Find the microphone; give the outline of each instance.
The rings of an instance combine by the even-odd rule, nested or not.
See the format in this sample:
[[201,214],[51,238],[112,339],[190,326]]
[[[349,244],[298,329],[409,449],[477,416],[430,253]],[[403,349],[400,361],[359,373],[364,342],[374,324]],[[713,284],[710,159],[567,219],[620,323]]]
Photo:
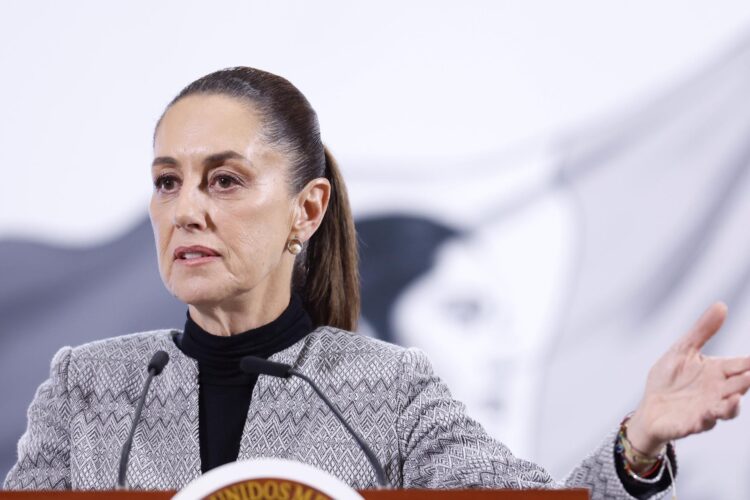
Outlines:
[[125,489],[126,475],[129,457],[135,432],[152,379],[160,374],[169,361],[169,355],[164,351],[160,350],[153,355],[148,365],[148,375],[142,392],[139,398],[134,417],[128,437],[123,445],[119,465],[117,485],[117,489]]
[[297,377],[307,382],[325,403],[361,448],[374,470],[378,483],[381,488],[388,488],[388,484],[386,479],[384,470],[373,451],[369,446],[350,425],[333,403],[329,400],[312,380],[302,373],[293,369],[291,365],[271,361],[261,358],[253,356],[244,356],[240,362],[240,367],[243,372],[247,374],[266,375],[282,378],[289,378],[293,376]]

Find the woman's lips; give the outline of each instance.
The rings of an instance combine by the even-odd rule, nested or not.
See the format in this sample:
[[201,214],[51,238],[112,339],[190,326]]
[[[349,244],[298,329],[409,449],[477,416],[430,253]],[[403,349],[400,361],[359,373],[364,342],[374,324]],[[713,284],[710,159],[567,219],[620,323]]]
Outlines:
[[182,246],[175,249],[174,254],[174,259],[178,264],[188,266],[196,266],[216,261],[220,259],[221,257],[219,253],[211,248],[198,245],[194,245],[190,246]]
[[196,266],[220,260],[220,256],[203,256],[201,257],[188,258],[176,259],[175,261],[178,265],[191,266]]

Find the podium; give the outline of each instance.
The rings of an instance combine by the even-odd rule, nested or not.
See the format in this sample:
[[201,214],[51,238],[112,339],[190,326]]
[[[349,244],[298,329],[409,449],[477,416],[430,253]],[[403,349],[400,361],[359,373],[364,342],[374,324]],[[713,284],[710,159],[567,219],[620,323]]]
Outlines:
[[[589,500],[589,491],[584,489],[544,490],[488,490],[484,489],[444,490],[404,489],[400,490],[359,490],[360,494],[367,500],[446,500],[450,499],[503,500]],[[102,499],[125,500],[168,500],[174,495],[175,491],[42,491],[0,491],[0,500],[29,500],[33,499],[54,500],[97,500]]]

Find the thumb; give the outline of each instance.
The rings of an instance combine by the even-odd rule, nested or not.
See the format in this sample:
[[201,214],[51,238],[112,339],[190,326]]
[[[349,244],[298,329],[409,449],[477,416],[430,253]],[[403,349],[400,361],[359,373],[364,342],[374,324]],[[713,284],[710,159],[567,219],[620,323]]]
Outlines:
[[702,315],[695,324],[678,342],[676,346],[678,350],[685,351],[693,349],[700,350],[711,337],[717,332],[724,322],[726,318],[728,310],[727,305],[721,302],[717,302],[710,306]]

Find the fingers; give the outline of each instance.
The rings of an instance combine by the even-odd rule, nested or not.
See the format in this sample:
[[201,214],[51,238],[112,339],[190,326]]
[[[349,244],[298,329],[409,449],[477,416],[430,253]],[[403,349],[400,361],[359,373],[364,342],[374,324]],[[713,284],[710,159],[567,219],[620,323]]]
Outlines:
[[720,401],[715,408],[713,412],[713,416],[718,419],[722,419],[726,420],[735,418],[739,413],[741,395],[736,394]]
[[727,306],[721,302],[717,302],[708,308],[703,314],[690,331],[681,338],[676,345],[679,350],[686,351],[694,349],[700,350],[707,341],[716,333],[723,323],[727,314]]
[[750,357],[742,356],[744,357],[726,358],[721,360],[721,367],[723,372],[725,376],[730,377],[740,374],[746,371],[750,370]]
[[750,372],[746,372],[727,379],[722,386],[721,395],[722,398],[726,398],[733,395],[744,395],[750,388]]

